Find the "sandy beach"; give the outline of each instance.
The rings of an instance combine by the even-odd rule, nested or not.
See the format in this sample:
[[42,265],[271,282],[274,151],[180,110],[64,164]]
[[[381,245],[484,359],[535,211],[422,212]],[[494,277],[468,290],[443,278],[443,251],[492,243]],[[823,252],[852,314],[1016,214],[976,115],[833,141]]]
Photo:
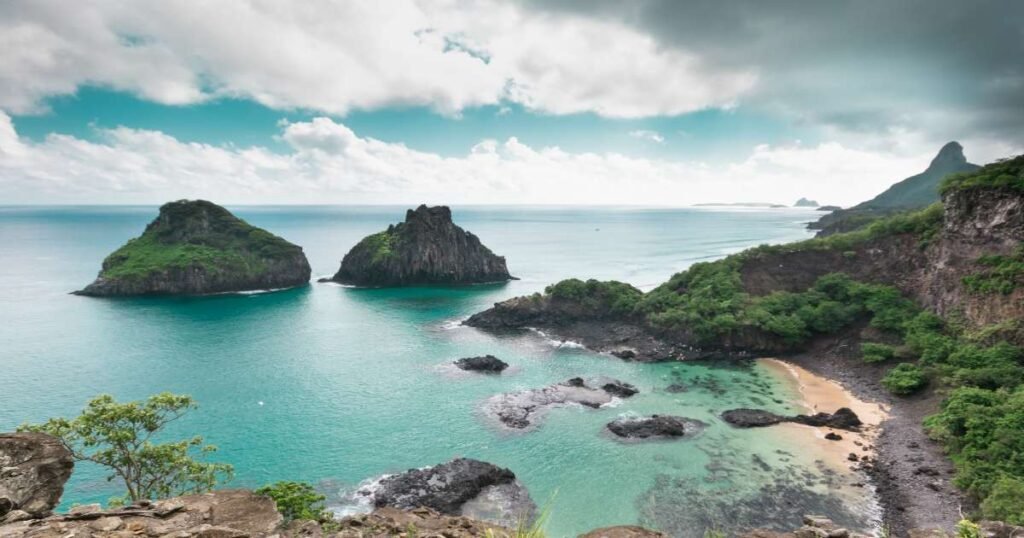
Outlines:
[[[888,408],[882,404],[861,400],[838,383],[813,373],[800,366],[776,359],[759,359],[759,363],[783,379],[789,380],[800,397],[796,403],[808,414],[823,412],[831,413],[842,407],[847,407],[853,410],[864,424],[859,432],[852,432],[830,428],[809,426],[793,423],[782,423],[773,428],[792,431],[794,435],[803,435],[822,457],[823,461],[840,471],[848,471],[853,464],[848,458],[851,453],[860,456],[874,456],[874,444],[879,435],[882,422],[888,417]],[[837,441],[829,440],[824,437],[831,432],[837,433],[843,438]]]

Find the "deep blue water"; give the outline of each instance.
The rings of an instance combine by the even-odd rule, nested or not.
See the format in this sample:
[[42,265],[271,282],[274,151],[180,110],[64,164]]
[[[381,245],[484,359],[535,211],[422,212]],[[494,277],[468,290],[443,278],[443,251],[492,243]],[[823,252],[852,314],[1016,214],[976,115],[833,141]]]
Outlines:
[[[90,397],[107,392],[121,399],[139,399],[163,390],[191,394],[202,407],[175,425],[172,434],[202,434],[220,449],[215,458],[236,465],[235,486],[256,486],[279,479],[310,480],[329,493],[336,510],[352,509],[345,495],[359,483],[388,472],[438,463],[462,454],[510,467],[551,515],[548,527],[551,536],[568,536],[596,526],[642,522],[678,531],[694,510],[714,511],[714,501],[756,499],[759,488],[779,478],[821,474],[812,454],[804,454],[794,439],[730,429],[715,417],[724,409],[744,405],[789,410],[790,390],[759,365],[635,364],[548,341],[538,335],[498,338],[458,325],[458,321],[502,299],[542,290],[545,285],[567,277],[619,279],[647,290],[689,265],[762,243],[775,243],[807,237],[802,224],[815,216],[810,210],[752,210],[515,207],[454,207],[455,220],[508,260],[509,269],[522,280],[496,286],[362,290],[322,284],[277,293],[190,298],[98,299],[67,295],[93,280],[105,255],[139,233],[156,214],[156,207],[0,207],[0,432],[24,422],[76,414]],[[403,207],[253,207],[230,208],[250,222],[303,246],[317,276],[334,273],[343,254],[359,239],[405,217]],[[480,413],[480,402],[497,393],[546,385],[575,376],[608,375],[636,384],[643,393],[607,409],[555,409],[538,429],[520,434],[504,431]],[[669,443],[623,444],[603,434],[603,424],[623,413],[673,413],[703,420],[710,425],[698,438]],[[80,464],[66,490],[64,504],[103,501],[121,491],[95,468]],[[492,352],[514,366],[502,376],[467,375],[445,365],[455,358]],[[675,380],[692,385],[690,392],[672,395],[660,390]],[[795,505],[788,516],[797,524],[803,507]],[[801,477],[807,491],[824,488]]]

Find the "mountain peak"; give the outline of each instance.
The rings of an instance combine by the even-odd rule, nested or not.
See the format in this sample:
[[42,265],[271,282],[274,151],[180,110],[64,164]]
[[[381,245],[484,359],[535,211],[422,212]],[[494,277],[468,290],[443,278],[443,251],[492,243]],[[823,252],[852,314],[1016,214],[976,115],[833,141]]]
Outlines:
[[944,145],[929,165],[929,169],[933,169],[937,167],[944,167],[952,165],[956,165],[968,163],[964,155],[962,145],[955,141],[951,141]]

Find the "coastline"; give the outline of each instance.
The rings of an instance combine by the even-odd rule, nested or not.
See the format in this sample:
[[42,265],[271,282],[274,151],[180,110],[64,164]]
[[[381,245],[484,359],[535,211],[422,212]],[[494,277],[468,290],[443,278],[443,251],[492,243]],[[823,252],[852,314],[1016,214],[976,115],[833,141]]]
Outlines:
[[[826,427],[817,427],[788,422],[775,425],[774,429],[790,432],[795,436],[803,436],[828,465],[839,472],[847,472],[858,467],[849,457],[854,453],[859,459],[876,457],[875,443],[880,434],[881,425],[889,416],[889,409],[881,403],[862,400],[837,382],[816,374],[796,364],[773,358],[763,358],[756,361],[775,373],[779,378],[791,383],[794,390],[801,397],[795,403],[803,407],[805,413],[812,414],[823,411],[831,413],[844,406],[853,410],[864,424],[858,432],[842,430]],[[824,436],[829,433],[838,434],[842,439],[830,440]]]

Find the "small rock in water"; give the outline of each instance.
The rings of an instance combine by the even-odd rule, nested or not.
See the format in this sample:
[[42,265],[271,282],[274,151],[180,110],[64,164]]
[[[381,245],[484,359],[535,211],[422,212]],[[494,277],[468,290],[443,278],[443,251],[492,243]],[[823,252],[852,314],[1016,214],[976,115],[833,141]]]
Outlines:
[[837,441],[842,440],[842,436],[834,432],[829,432],[824,436],[826,440]]
[[602,389],[611,395],[626,398],[631,397],[639,392],[636,387],[628,383],[613,380],[602,385]]
[[649,417],[621,417],[607,424],[607,428],[617,436],[625,438],[637,438],[642,439],[662,437],[679,437],[697,432],[703,425],[701,422],[683,417],[653,415]]
[[463,370],[490,373],[500,373],[510,366],[503,361],[492,355],[483,355],[485,356],[470,357],[459,359],[454,364],[459,368]]
[[675,383],[668,385],[664,390],[669,393],[681,393],[689,391],[689,387],[683,384],[679,383]]
[[847,458],[849,461],[853,461],[854,462],[859,461],[858,455],[854,453],[850,453]]

